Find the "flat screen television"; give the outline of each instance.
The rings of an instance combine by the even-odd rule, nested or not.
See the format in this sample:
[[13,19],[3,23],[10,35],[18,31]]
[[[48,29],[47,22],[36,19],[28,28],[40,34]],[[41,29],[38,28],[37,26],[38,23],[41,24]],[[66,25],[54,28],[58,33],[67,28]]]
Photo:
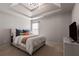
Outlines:
[[70,38],[74,39],[72,40],[76,42],[77,42],[77,27],[76,22],[73,22],[69,27],[69,34]]

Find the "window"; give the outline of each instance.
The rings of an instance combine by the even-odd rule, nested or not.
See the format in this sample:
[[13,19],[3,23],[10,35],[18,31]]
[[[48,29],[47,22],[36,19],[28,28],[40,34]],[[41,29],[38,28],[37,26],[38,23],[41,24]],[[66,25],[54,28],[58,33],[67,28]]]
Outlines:
[[32,33],[35,35],[39,35],[39,21],[35,22],[37,21],[32,21]]

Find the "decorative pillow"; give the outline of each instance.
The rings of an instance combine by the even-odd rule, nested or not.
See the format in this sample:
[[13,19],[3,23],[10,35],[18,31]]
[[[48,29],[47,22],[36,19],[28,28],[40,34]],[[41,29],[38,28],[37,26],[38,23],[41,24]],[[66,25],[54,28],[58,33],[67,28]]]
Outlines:
[[23,35],[29,35],[29,30],[24,30],[16,29],[16,36]]
[[25,32],[29,32],[29,30],[23,30],[23,34]]
[[25,32],[24,35],[29,35],[29,32]]
[[30,35],[29,30],[23,30],[24,35],[29,35],[29,33]]
[[16,30],[16,36],[19,36],[22,32],[23,34],[23,30],[17,29]]
[[20,33],[20,35],[24,35],[24,33]]

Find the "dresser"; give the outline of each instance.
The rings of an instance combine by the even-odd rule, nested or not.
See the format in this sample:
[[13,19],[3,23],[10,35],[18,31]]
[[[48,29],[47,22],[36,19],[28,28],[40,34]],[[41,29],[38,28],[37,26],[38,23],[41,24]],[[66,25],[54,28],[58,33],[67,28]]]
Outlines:
[[63,40],[63,44],[64,52],[64,56],[79,56],[79,43],[75,42],[69,37],[65,37]]

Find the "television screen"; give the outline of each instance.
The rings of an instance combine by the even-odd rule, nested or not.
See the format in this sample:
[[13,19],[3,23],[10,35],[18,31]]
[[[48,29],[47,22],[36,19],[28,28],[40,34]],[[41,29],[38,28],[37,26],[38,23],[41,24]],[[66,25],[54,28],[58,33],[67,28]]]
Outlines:
[[75,41],[77,41],[77,29],[76,22],[73,22],[69,27],[69,36]]

